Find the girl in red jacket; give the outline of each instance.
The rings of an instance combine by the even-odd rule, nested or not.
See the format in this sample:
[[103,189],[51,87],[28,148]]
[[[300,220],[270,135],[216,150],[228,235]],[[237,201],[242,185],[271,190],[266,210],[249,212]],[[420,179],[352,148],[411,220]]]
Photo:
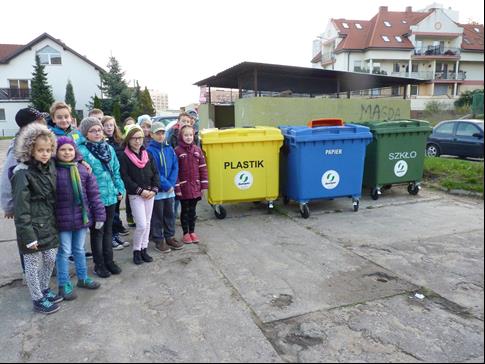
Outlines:
[[175,151],[178,159],[179,167],[178,181],[175,187],[176,196],[181,201],[181,223],[184,234],[182,240],[185,244],[199,243],[199,239],[195,232],[196,208],[197,203],[203,195],[203,191],[208,189],[208,173],[205,158],[201,149],[194,144],[194,138],[195,132],[193,126],[186,125],[181,128],[179,135],[179,144]]

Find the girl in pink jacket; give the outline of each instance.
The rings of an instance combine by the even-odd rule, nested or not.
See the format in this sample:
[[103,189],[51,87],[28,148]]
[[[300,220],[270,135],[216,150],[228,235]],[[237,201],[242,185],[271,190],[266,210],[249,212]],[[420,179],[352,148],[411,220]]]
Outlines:
[[181,128],[179,135],[179,144],[175,151],[178,159],[179,167],[178,181],[175,187],[176,196],[180,200],[181,206],[181,223],[184,234],[182,240],[185,244],[199,243],[199,239],[195,232],[196,208],[197,202],[203,197],[203,191],[208,189],[208,174],[207,167],[204,155],[201,149],[194,144],[194,138],[195,132],[193,126],[186,125]]

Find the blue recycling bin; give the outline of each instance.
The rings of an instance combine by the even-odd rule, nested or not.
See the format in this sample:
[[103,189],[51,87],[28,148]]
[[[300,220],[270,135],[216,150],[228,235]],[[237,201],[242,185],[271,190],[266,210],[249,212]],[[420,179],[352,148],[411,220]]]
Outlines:
[[300,203],[300,212],[303,218],[308,218],[311,214],[307,203],[313,200],[332,199],[342,197],[352,198],[354,211],[358,211],[362,188],[366,147],[372,140],[373,136],[368,127],[350,124],[340,126],[318,127],[280,127],[285,139],[281,154],[281,192],[286,204],[291,200]]

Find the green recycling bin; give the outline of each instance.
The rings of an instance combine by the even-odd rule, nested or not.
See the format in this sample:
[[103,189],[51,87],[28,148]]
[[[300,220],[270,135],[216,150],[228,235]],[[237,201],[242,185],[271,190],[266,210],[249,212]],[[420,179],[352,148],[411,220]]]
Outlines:
[[413,195],[418,195],[420,188],[420,184],[423,176],[425,152],[427,137],[433,131],[428,121],[416,120],[396,120],[381,122],[359,122],[355,123],[369,127],[373,135],[373,141],[367,146],[364,171],[363,185],[371,189],[371,197],[376,201],[384,190],[390,189],[394,184],[408,184],[408,192]]

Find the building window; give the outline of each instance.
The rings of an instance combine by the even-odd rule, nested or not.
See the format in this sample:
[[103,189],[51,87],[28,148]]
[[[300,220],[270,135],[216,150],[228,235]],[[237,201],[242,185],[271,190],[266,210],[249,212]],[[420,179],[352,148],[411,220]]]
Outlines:
[[45,47],[38,51],[36,54],[39,58],[40,59],[40,63],[46,65],[62,64],[62,61],[60,52],[53,48],[49,46],[45,46]]
[[356,23],[355,26],[357,29],[362,29],[363,28],[361,24],[360,23]]
[[400,86],[392,86],[391,92],[392,96],[399,96],[400,94]]
[[411,96],[418,96],[418,85],[411,85],[411,87],[410,92]]
[[448,94],[448,90],[449,88],[447,84],[435,84],[434,92],[434,96],[443,96]]
[[387,27],[392,27],[391,23],[388,21],[384,21],[384,25]]
[[393,72],[400,72],[400,64],[398,63],[394,63],[393,66]]
[[403,23],[401,24],[407,24],[407,21],[405,20],[400,21]]
[[401,37],[399,36],[395,36],[396,41],[400,43],[404,42],[403,41]]
[[419,70],[419,65],[417,63],[413,63],[412,66],[412,72],[418,72]]
[[382,35],[382,39],[386,42],[390,42],[390,40],[388,36]]
[[359,60],[355,60],[357,61],[354,61],[354,72],[362,72],[362,67],[361,63],[363,63]]
[[6,121],[5,110],[6,109],[0,109],[0,121]]
[[28,80],[9,79],[9,93],[11,98],[22,99],[28,99],[29,97],[29,80]]
[[476,33],[480,33],[480,29],[475,27],[474,29]]
[[342,22],[342,26],[346,29],[349,29],[349,27],[348,23],[344,22],[343,24]]

